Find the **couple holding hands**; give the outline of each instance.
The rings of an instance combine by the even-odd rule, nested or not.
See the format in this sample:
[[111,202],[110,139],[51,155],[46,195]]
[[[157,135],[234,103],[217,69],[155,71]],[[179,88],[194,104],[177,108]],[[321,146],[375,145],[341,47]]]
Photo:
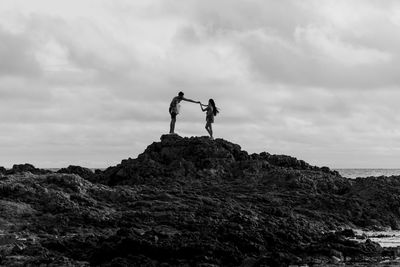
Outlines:
[[175,96],[170,103],[169,112],[171,116],[170,130],[170,134],[174,134],[176,120],[176,116],[179,114],[180,106],[179,104],[182,100],[194,103],[196,103],[200,104],[200,106],[203,112],[206,112],[206,123],[205,128],[209,134],[211,139],[213,139],[212,123],[214,123],[214,118],[219,112],[219,111],[215,105],[215,103],[213,99],[209,99],[208,105],[203,105],[200,101],[196,101],[189,99],[185,98],[183,92],[179,92],[178,96]]

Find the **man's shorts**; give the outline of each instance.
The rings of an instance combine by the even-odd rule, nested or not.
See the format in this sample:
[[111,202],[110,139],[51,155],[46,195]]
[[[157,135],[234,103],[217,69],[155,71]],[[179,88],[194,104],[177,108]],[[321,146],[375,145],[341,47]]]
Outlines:
[[171,106],[169,109],[170,116],[171,114],[171,119],[176,119],[177,114]]

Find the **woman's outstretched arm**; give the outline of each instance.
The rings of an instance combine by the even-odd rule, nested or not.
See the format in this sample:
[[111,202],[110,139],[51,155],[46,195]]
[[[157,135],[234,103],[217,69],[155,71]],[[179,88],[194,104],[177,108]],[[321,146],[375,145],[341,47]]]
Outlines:
[[[209,105],[205,105],[200,102],[200,106],[202,110],[202,111],[206,111],[208,106]],[[205,108],[203,108],[204,105]]]

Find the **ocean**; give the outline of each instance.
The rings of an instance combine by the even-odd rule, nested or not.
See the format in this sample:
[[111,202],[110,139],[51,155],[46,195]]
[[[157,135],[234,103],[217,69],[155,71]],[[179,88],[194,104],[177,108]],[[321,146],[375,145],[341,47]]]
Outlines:
[[[353,229],[356,233],[359,236],[363,235],[375,242],[379,243],[383,247],[400,247],[400,231],[396,230],[397,231],[391,230],[378,232],[376,231],[364,231],[357,229]],[[400,169],[334,169],[337,171],[344,177],[350,178],[365,177],[376,176],[374,177],[385,176],[390,176],[394,175],[396,176],[400,176]],[[365,238],[360,240],[354,239],[359,242],[365,242]],[[400,266],[398,265],[389,265],[392,266]]]
[[339,172],[341,176],[349,178],[368,177],[373,176],[377,177],[382,176],[400,176],[400,169],[334,169]]

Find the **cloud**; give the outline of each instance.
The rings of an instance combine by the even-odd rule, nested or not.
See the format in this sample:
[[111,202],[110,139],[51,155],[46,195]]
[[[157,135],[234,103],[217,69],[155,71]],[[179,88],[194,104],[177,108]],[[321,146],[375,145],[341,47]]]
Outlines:
[[[393,12],[390,8],[400,8],[392,1],[387,4],[379,4],[375,1],[355,1],[350,3],[343,1],[328,1],[323,4],[313,1],[236,1],[232,2],[220,1],[216,4],[209,1],[195,2],[187,1],[186,4],[181,2],[175,3],[171,9],[180,14],[186,13],[209,39],[225,41],[238,50],[247,62],[254,77],[264,82],[291,84],[301,86],[320,86],[336,88],[369,88],[399,85],[399,78],[392,66],[398,64],[399,44],[399,37],[390,34],[398,30],[398,13]],[[198,36],[194,34],[193,26],[180,33],[183,39],[191,38],[195,41],[199,41]]]
[[[204,102],[213,97],[221,111],[214,126],[215,135],[238,143],[251,152],[266,151],[293,155],[319,165],[340,166],[368,166],[378,160],[384,166],[397,166],[398,151],[392,148],[399,145],[398,93],[400,79],[398,74],[400,37],[395,34],[400,26],[400,5],[395,1],[319,1],[313,0],[253,1],[235,0],[209,1],[178,0],[130,1],[71,1],[62,4],[46,0],[31,2],[5,0],[0,9],[0,57],[5,59],[0,62],[0,145],[7,149],[0,161],[0,165],[28,161],[44,166],[64,166],[72,163],[96,167],[117,163],[121,158],[133,157],[168,130],[169,122],[168,105],[174,95],[183,90],[188,98]],[[182,102],[183,112],[178,116],[177,131],[183,135],[206,135],[204,128],[205,118],[198,105]]]
[[34,52],[31,46],[31,40],[23,36],[11,33],[1,27],[0,28],[0,59],[1,57],[0,66],[0,77],[9,76],[33,76],[40,75],[41,70],[40,69],[39,64],[34,56]]
[[398,61],[389,51],[382,51],[366,47],[352,45],[338,39],[334,36],[330,36],[325,32],[311,28],[301,29],[297,28],[295,33],[296,37],[295,42],[289,42],[261,31],[250,33],[241,39],[241,51],[245,56],[256,77],[262,81],[276,83],[291,84],[297,86],[309,86],[347,89],[352,88],[371,88],[393,86],[400,82],[392,67]]

